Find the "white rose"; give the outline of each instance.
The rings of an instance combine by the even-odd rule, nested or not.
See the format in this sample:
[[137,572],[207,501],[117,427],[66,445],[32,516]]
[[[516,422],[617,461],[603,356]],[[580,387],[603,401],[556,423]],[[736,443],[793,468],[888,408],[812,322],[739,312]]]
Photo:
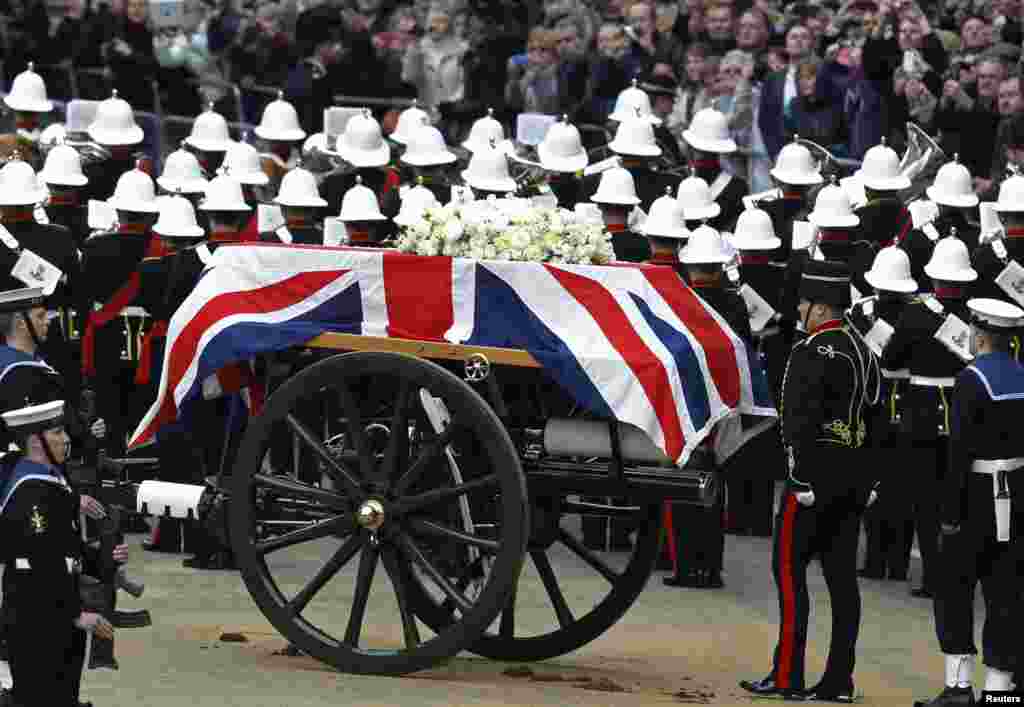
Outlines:
[[464,234],[465,230],[461,222],[457,220],[446,223],[444,231],[444,239],[451,244],[456,243]]

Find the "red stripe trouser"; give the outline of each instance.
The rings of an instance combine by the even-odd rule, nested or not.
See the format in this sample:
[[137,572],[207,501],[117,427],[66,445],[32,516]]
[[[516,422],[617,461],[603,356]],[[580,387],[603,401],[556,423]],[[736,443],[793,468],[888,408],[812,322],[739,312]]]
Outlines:
[[830,599],[832,626],[829,653],[821,685],[840,690],[852,687],[856,642],[859,629],[861,606],[856,570],[857,543],[863,502],[854,491],[826,497],[818,491],[814,506],[806,507],[799,504],[794,493],[787,489],[779,509],[775,530],[773,554],[773,572],[778,592],[780,611],[780,633],[774,655],[773,676],[778,687],[799,690],[805,688],[805,655],[810,605],[807,584],[807,567],[815,556],[819,556]]

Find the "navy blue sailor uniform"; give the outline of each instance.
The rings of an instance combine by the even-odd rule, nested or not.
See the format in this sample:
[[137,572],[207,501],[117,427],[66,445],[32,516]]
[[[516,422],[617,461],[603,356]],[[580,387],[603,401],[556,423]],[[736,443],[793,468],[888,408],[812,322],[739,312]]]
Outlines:
[[881,358],[881,368],[890,371],[908,371],[906,391],[902,396],[899,431],[905,444],[906,469],[913,487],[913,515],[923,567],[921,586],[924,596],[934,592],[938,558],[938,508],[940,487],[948,465],[949,416],[953,399],[954,378],[964,368],[965,362],[934,337],[950,313],[966,323],[968,319],[965,288],[940,288],[932,295],[925,295],[914,299],[904,308]]
[[15,704],[21,707],[49,707],[77,704],[82,656],[85,652],[86,634],[72,625],[82,611],[77,578],[82,556],[79,522],[79,499],[60,472],[54,468],[21,458],[16,464],[2,467],[3,481],[0,492],[0,559],[3,563],[4,631],[8,643]]
[[[879,388],[877,362],[869,349],[837,319],[824,323],[794,346],[783,382],[782,409],[782,434],[789,453],[790,470],[776,523],[773,553],[773,572],[778,589],[781,618],[779,640],[774,655],[772,679],[779,690],[803,690],[805,686],[805,656],[809,608],[807,568],[814,555],[819,557],[829,590],[833,621],[826,670],[819,684],[826,692],[851,690],[861,606],[856,573],[856,561],[860,519],[873,483],[865,471],[865,454],[861,452],[867,432],[865,408],[872,404]],[[815,502],[807,507],[798,502],[797,493],[814,492]]]
[[[1024,607],[1020,600],[1024,554],[1024,438],[1020,433],[1020,421],[1024,415],[1024,367],[1005,351],[980,355],[956,378],[950,434],[950,468],[943,490],[941,510],[943,524],[960,527],[958,532],[943,537],[942,549],[943,571],[935,601],[936,629],[942,652],[948,655],[974,655],[974,592],[978,581],[982,584],[986,613],[983,635],[983,657],[985,665],[1006,672],[1020,671],[1022,655],[1020,629],[1024,620]],[[1009,506],[1006,539],[1001,540],[997,531],[997,504],[1002,503],[1001,495]]]

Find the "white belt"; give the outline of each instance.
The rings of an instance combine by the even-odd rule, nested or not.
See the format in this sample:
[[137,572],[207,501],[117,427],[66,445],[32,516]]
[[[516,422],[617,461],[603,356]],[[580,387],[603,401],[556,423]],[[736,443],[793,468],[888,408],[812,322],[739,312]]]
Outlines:
[[[121,316],[126,316],[142,318],[150,316],[148,313],[143,307],[133,306],[127,306],[122,309],[120,313]],[[94,311],[100,311],[104,305],[95,302],[94,307]]]
[[891,370],[887,369],[880,369],[882,377],[886,379],[907,379],[911,377],[908,369]]
[[972,461],[972,471],[976,473],[994,475],[1003,472],[1009,472],[1018,470],[1024,466],[1024,457],[1020,458],[991,460],[981,459]]
[[[31,564],[27,558],[15,558],[15,570],[31,570]],[[73,558],[69,557],[65,557],[67,569],[69,573],[76,571],[77,567],[77,561]]]
[[954,387],[955,383],[955,378],[949,377],[934,377],[911,375],[909,384],[927,387],[939,388]]

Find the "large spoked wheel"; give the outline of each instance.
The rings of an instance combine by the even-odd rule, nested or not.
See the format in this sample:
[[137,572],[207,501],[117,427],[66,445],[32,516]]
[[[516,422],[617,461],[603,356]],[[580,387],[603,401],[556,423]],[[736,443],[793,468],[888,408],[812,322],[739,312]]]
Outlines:
[[[300,372],[275,391],[262,414],[250,423],[240,449],[232,483],[232,544],[247,588],[263,613],[281,634],[302,651],[347,673],[401,674],[429,667],[472,645],[507,604],[522,566],[529,529],[525,482],[517,453],[503,425],[480,396],[461,380],[431,362],[395,353],[353,353],[330,357]],[[428,630],[417,621],[411,605],[423,582],[458,608],[458,618]],[[464,568],[485,557],[489,572],[470,586],[456,583]],[[466,518],[487,518],[486,530],[467,529]],[[447,460],[459,459],[462,474],[453,478]],[[385,577],[374,583],[379,564]]]
[[[473,653],[497,660],[520,661],[544,660],[572,652],[602,635],[622,617],[639,596],[654,568],[659,548],[660,505],[624,506],[585,502],[564,497],[533,499],[531,510],[533,527],[528,550],[532,568],[524,567],[517,586],[499,618],[470,649]],[[616,553],[597,552],[584,546],[581,527],[584,521],[602,519],[636,530],[631,551]],[[459,621],[460,611],[448,599],[421,580],[416,609],[421,618],[434,628],[450,625]],[[460,586],[480,581],[480,572],[462,578]]]

